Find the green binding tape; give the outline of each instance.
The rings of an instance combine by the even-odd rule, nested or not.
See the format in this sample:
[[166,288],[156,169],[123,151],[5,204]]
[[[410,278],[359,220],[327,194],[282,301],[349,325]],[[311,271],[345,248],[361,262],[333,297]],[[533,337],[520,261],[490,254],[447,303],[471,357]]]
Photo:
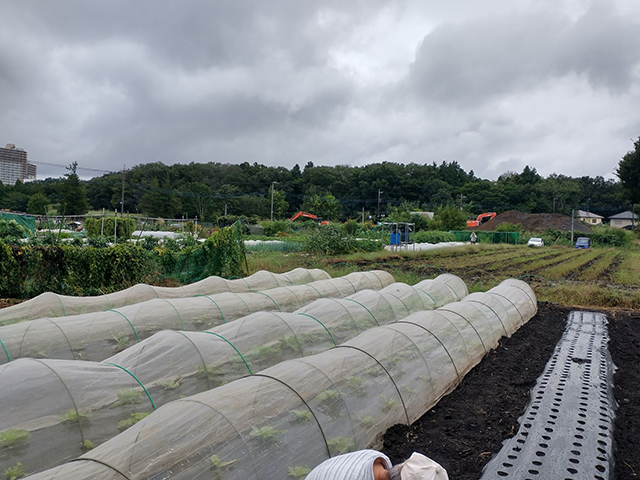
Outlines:
[[138,384],[142,387],[149,399],[152,406],[155,411],[156,407],[148,391],[144,385],[142,383],[135,375],[125,368],[119,365],[109,362],[101,362],[115,367],[116,367],[126,372],[127,373],[136,380]]
[[208,331],[204,331],[203,333],[210,334],[215,336],[223,340],[229,344],[238,354],[243,361],[248,370],[250,375],[254,375],[244,357],[235,346],[229,340],[218,334],[213,332]]
[[138,342],[140,342],[139,336],[138,335],[133,325],[125,315],[118,311],[113,309],[108,309],[103,311],[111,311],[116,313],[120,315],[128,322],[132,329],[135,335]]

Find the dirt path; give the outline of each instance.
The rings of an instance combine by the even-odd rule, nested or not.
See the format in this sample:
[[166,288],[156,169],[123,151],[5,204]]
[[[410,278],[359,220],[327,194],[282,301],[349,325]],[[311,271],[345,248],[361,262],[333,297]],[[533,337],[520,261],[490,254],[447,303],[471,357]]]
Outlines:
[[[538,315],[522,328],[511,339],[506,339],[466,376],[461,385],[411,427],[397,425],[388,431],[384,439],[384,450],[395,462],[399,462],[415,451],[420,451],[435,459],[447,469],[450,478],[458,480],[478,480],[484,465],[501,448],[503,440],[513,435],[518,429],[517,420],[529,402],[529,391],[544,368],[564,330],[566,316],[571,309],[548,304],[541,304]],[[628,313],[610,315],[610,348],[614,362],[618,368],[615,379],[615,395],[620,406],[615,426],[616,462],[619,480],[634,479],[640,472],[640,375],[635,362],[640,345],[640,312]]]

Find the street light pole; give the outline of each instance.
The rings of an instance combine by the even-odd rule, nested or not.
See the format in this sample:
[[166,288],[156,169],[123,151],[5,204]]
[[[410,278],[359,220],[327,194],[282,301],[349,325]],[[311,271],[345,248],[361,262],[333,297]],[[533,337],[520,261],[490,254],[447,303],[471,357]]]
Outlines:
[[274,218],[274,187],[276,183],[274,180],[271,185],[272,192],[271,193],[271,222],[273,222]]
[[378,200],[377,215],[378,219],[377,217],[378,223],[380,220],[380,211],[381,193],[383,193],[380,188],[378,191]]

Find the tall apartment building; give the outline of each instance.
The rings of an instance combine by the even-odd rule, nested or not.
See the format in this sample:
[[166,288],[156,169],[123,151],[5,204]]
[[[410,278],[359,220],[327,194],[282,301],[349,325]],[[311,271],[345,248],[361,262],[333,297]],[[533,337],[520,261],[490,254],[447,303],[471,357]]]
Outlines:
[[5,185],[14,185],[17,179],[23,182],[26,180],[32,180],[36,178],[36,165],[28,163],[27,158],[27,152],[22,149],[16,148],[14,144],[7,144],[5,148],[0,147],[0,181]]

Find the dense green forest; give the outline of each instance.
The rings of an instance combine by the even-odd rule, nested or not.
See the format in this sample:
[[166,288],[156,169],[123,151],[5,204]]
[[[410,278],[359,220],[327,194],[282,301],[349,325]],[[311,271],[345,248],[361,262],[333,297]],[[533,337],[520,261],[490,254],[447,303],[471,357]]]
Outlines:
[[[302,209],[329,220],[360,219],[363,211],[367,217],[390,214],[397,209],[435,211],[439,206],[458,205],[470,217],[485,211],[502,211],[513,209],[534,213],[570,213],[572,208],[588,210],[606,217],[630,208],[619,182],[601,177],[570,177],[554,174],[544,178],[527,165],[521,173],[507,172],[494,181],[477,178],[473,171],[465,172],[456,161],[438,164],[410,164],[380,163],[360,167],[342,166],[315,166],[310,162],[303,168],[296,164],[292,169],[245,163],[235,165],[216,163],[198,163],[167,165],[156,163],[139,165],[124,172],[124,211],[165,218],[198,217],[200,221],[218,221],[226,213],[231,216],[270,218],[272,197],[274,218],[283,219]],[[121,209],[123,173],[111,173],[85,181],[78,180],[76,165],[70,165],[69,173],[60,178],[0,186],[0,208],[42,214],[49,205],[66,215],[86,213],[87,209]],[[82,198],[88,199],[88,204],[82,204]]]

